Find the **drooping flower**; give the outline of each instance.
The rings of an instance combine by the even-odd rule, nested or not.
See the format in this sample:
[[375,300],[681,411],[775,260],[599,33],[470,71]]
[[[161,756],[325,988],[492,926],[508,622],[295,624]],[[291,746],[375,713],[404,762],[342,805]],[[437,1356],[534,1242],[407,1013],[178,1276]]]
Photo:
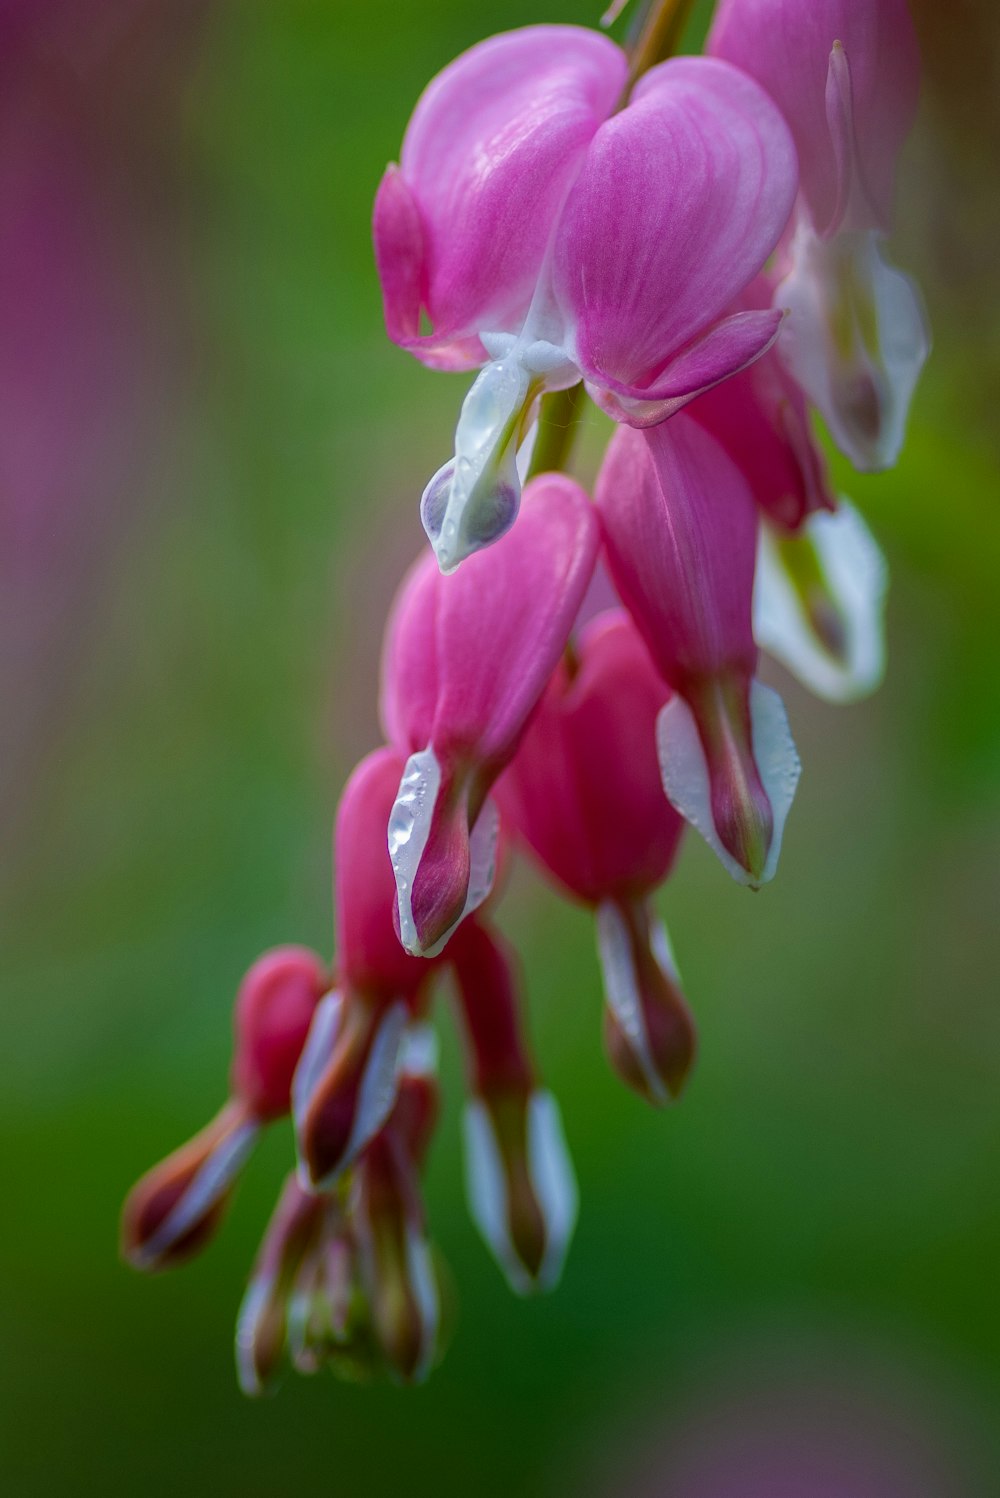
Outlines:
[[389,821],[389,847],[395,874],[400,941],[409,953],[429,955],[439,952],[460,919],[484,899],[491,885],[497,833],[497,814],[487,799],[491,786],[514,753],[523,730],[562,651],[593,570],[599,535],[597,518],[583,491],[567,477],[549,474],[534,479],[526,490],[522,522],[501,544],[474,558],[455,576],[441,576],[428,552],[410,572],[399,594],[388,625],[383,659],[381,709],[387,737],[409,754]]
[[395,887],[386,842],[386,827],[404,766],[404,755],[385,747],[363,759],[348,780],[337,811],[334,839],[336,953],[336,986],[318,1008],[294,1079],[293,1106],[303,1182],[313,1189],[327,1188],[357,1156],[385,1121],[396,1097],[399,1054],[404,1031],[432,969],[425,963],[406,954],[393,929]]
[[[779,111],[751,79],[714,59],[676,58],[648,71],[616,114],[627,72],[625,55],[603,36],[579,28],[535,26],[490,39],[455,60],[424,92],[405,135],[400,167],[389,167],[376,199],[373,231],[390,337],[433,366],[464,369],[488,361],[465,399],[456,433],[455,456],[429,481],[421,515],[443,571],[509,530],[518,511],[520,484],[515,458],[537,396],[584,380],[591,393],[616,419],[639,425],[660,421],[704,389],[755,359],[774,339],[781,316],[770,309],[726,315],[729,304],[771,254],[787,221],[797,183],[794,149]],[[420,333],[422,314],[434,330]]]
[[905,0],[721,0],[709,40],[709,50],[753,75],[779,105],[793,133],[800,163],[800,196],[785,274],[775,294],[775,305],[790,313],[778,347],[790,371],[823,415],[837,444],[860,470],[877,470],[893,465],[901,450],[909,402],[930,346],[925,317],[916,285],[884,259],[882,243],[891,226],[896,161],[916,114],[920,56]]
[[121,1232],[123,1256],[137,1269],[155,1270],[172,1266],[200,1250],[217,1229],[239,1175],[257,1141],[262,1126],[289,1112],[292,1076],[316,1010],[330,985],[330,974],[319,956],[302,947],[284,947],[265,954],[251,967],[240,986],[235,1007],[235,1048],[231,1076],[231,1097],[215,1119],[194,1138],[148,1172],[131,1191],[123,1209]]
[[471,1095],[465,1107],[464,1129],[466,1193],[471,1215],[513,1290],[521,1295],[552,1288],[560,1277],[577,1216],[577,1188],[555,1097],[539,1085],[523,1029],[519,966],[514,952],[498,933],[476,919],[463,923],[448,950],[454,966],[466,1047],[466,1067]]
[[670,695],[627,613],[617,609],[594,618],[575,644],[572,659],[560,662],[515,758],[498,788],[504,813],[543,865],[568,893],[595,909],[605,992],[605,1039],[610,1058],[622,1079],[652,1101],[662,1103],[680,1093],[695,1055],[695,1030],[679,985],[666,931],[650,904],[650,893],[665,880],[674,862],[684,823],[663,795],[656,750],[656,723]]
[[657,666],[674,693],[658,718],[658,748],[664,789],[673,806],[702,834],[733,877],[755,887],[773,877],[785,820],[798,780],[799,764],[780,697],[756,680],[757,648],[752,634],[751,611],[758,517],[750,487],[719,444],[686,412],[668,422],[642,433],[621,427],[611,442],[598,479],[596,495],[603,521],[609,571]]

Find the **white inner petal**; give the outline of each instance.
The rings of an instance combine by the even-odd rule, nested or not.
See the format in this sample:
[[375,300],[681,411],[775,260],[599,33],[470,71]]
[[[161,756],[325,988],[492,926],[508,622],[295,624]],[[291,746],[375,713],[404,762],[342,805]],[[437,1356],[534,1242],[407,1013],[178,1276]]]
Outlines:
[[[791,270],[775,291],[775,303],[789,312],[777,346],[787,367],[824,418],[837,445],[860,471],[878,471],[894,465],[902,448],[908,411],[915,386],[931,345],[925,310],[915,282],[884,259],[881,236],[876,231],[842,232],[825,241],[819,238],[802,216],[791,247]],[[879,417],[872,430],[856,418],[851,395],[867,384],[876,394]],[[873,333],[874,346],[870,348],[865,326]]]
[[824,646],[811,625],[800,594],[788,574],[769,526],[761,526],[754,590],[754,635],[759,645],[789,668],[805,686],[827,701],[842,703],[856,700],[872,692],[882,680],[885,664],[884,614],[888,575],[884,556],[860,513],[843,499],[835,513],[820,512],[808,517],[804,536],[812,542],[829,596],[844,629],[844,658],[835,658]]
[[[643,1007],[633,948],[626,922],[618,906],[613,901],[605,901],[597,908],[596,921],[598,948],[606,1001],[631,1049],[652,1098],[663,1105],[670,1100],[669,1093],[657,1071],[652,1053]],[[669,977],[675,976],[666,930],[656,921],[654,925],[662,932],[661,949],[668,962],[660,965]]]
[[139,1267],[152,1266],[202,1220],[219,1202],[244,1166],[260,1135],[260,1125],[249,1119],[226,1135],[208,1156],[183,1193],[152,1235],[132,1256]]
[[735,881],[747,885],[764,884],[772,878],[778,863],[785,822],[795,794],[801,767],[782,700],[776,692],[754,679],[750,692],[752,748],[757,768],[772,809],[773,833],[767,859],[759,880],[754,880],[722,844],[713,821],[708,767],[694,716],[685,700],[675,693],[657,718],[657,746],[664,791],[672,805],[697,830]]

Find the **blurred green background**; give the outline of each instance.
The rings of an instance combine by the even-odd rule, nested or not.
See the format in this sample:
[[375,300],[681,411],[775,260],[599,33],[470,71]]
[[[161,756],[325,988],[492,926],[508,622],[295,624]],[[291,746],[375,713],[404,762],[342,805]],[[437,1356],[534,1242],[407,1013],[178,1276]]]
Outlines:
[[[55,113],[88,154],[86,233],[111,239],[131,407],[118,416],[121,453],[78,480],[79,529],[16,619],[24,659],[7,702],[2,879],[0,1483],[7,1494],[285,1494],[662,1494],[679,1498],[944,1498],[999,1492],[996,1409],[1000,1385],[1000,915],[996,891],[1000,838],[1000,484],[997,477],[996,122],[989,113],[1000,26],[988,6],[915,7],[928,66],[924,110],[903,174],[895,257],[922,277],[938,344],[918,395],[905,457],[893,475],[841,482],[863,506],[891,559],[890,677],[875,700],[845,711],[815,703],[778,672],[805,767],[777,881],[757,898],[733,886],[692,838],[662,902],[701,1029],[700,1066],[682,1106],[658,1116],[619,1086],[601,1056],[599,985],[589,920],[519,873],[502,917],[527,959],[534,1036],[546,1077],[560,1098],[583,1195],[580,1222],[562,1287],[545,1301],[514,1302],[467,1220],[460,1192],[457,1046],[443,1022],[445,1109],[427,1183],[432,1226],[458,1284],[458,1320],[445,1362],[418,1391],[289,1379],[274,1400],[249,1404],[235,1388],[230,1338],[244,1279],[289,1155],[288,1132],[269,1137],[213,1250],[178,1274],[144,1282],[117,1262],[116,1215],[131,1180],[207,1120],[225,1092],[231,998],[245,966],[266,945],[300,940],[330,951],[330,822],[345,774],[376,740],[375,675],[381,622],[399,573],[420,544],[416,497],[446,450],[464,378],[429,374],[386,342],[367,232],[372,194],[423,83],[458,51],[491,31],[543,18],[597,23],[596,8],[577,3],[242,3],[98,6],[104,28],[54,27],[8,56],[30,124]],[[830,1486],[802,1474],[871,1446],[884,1486]],[[734,1450],[735,1487],[698,1465]]]

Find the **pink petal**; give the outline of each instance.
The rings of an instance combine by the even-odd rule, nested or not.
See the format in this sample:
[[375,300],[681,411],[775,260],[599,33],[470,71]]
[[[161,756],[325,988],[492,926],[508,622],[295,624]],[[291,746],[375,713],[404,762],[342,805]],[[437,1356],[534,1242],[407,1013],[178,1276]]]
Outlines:
[[611,896],[654,889],[666,877],[676,853],[683,823],[663,797],[655,744],[655,724],[669,694],[629,616],[620,608],[594,619],[577,644],[575,671],[560,663],[498,790],[503,811],[544,866],[569,892],[594,905]]
[[685,692],[692,680],[730,671],[753,675],[757,657],[750,624],[758,514],[748,484],[719,445],[685,412],[667,423],[640,434],[622,426],[612,439],[597,482],[596,497],[603,521],[609,568],[617,590],[631,612],[664,678],[678,691]]
[[658,424],[700,395],[755,362],[775,343],[782,321],[781,309],[739,311],[717,323],[672,361],[651,386],[626,386],[608,379],[603,387],[588,383],[588,391],[599,405],[614,419],[640,429]]
[[[839,228],[850,205],[849,228],[889,227],[891,218],[893,183],[897,157],[915,116],[919,84],[919,54],[906,0],[739,0],[721,0],[708,44],[712,53],[741,67],[765,87],[783,111],[794,136],[799,156],[802,190],[816,231],[827,235]],[[839,43],[843,54],[830,63],[835,43]]]
[[619,48],[595,32],[571,26],[535,26],[494,37],[463,54],[432,81],[416,106],[401,148],[401,176],[410,194],[409,205],[393,178],[383,184],[375,220],[376,252],[385,295],[390,336],[409,343],[422,358],[421,345],[414,343],[421,304],[434,326],[434,341],[426,345],[438,358],[441,348],[459,344],[468,360],[469,340],[482,331],[518,331],[530,302],[560,206],[587,145],[616,102],[624,83],[625,59]]
[[[554,252],[553,285],[565,320],[575,328],[576,359],[591,384],[627,390],[632,398],[653,392],[675,358],[719,319],[773,250],[791,211],[797,184],[794,146],[780,114],[762,90],[736,70],[711,59],[676,58],[652,70],[638,85],[629,106],[598,129],[560,221]],[[687,395],[747,362],[752,352],[740,341],[727,368],[721,345],[676,374],[665,395]]]
[[331,987],[331,976],[321,958],[305,947],[288,946],[264,954],[249,970],[240,986],[235,1009],[236,1046],[232,1071],[232,1090],[246,1105],[254,1117],[264,1122],[281,1116],[289,1110],[292,1079],[317,1005]]

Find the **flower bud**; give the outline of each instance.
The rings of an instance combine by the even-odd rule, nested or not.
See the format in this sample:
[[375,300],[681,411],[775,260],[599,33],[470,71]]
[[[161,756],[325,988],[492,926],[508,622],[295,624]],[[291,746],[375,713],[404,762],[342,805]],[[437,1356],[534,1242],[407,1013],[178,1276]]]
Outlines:
[[560,1277],[578,1212],[576,1183],[555,1098],[538,1086],[521,1027],[517,963],[512,950],[498,935],[475,921],[465,924],[453,942],[453,957],[467,1045],[467,1068],[472,1096],[466,1106],[464,1135],[466,1190],[470,1213],[513,1290],[519,1294],[552,1288]]
[[545,474],[528,485],[522,519],[508,537],[449,577],[441,576],[429,555],[421,559],[406,579],[390,617],[383,658],[381,708],[386,734],[409,754],[389,821],[388,842],[395,876],[400,941],[414,955],[437,955],[461,919],[486,898],[492,883],[497,834],[497,816],[486,796],[513,752],[563,647],[593,570],[599,536],[595,517],[583,491],[566,477]]
[[755,887],[768,880],[776,867],[784,823],[797,784],[799,764],[779,697],[755,680],[757,653],[750,622],[758,519],[752,495],[744,479],[715,440],[684,412],[670,422],[641,435],[620,429],[609,447],[597,485],[611,575],[660,671],[675,693],[659,715],[657,737],[663,787],[672,805],[700,832],[735,879]]
[[351,1196],[351,1212],[356,1231],[362,1282],[367,1294],[373,1325],[384,1355],[393,1371],[405,1382],[422,1382],[428,1373],[436,1350],[439,1315],[439,1298],[414,1163],[401,1132],[389,1126],[371,1142],[356,1170]]
[[121,1219],[121,1254],[133,1268],[153,1272],[177,1265],[201,1250],[217,1230],[238,1177],[257,1140],[261,1127],[242,1103],[231,1100],[205,1129],[143,1176],[127,1196]]
[[282,1116],[289,1111],[292,1079],[317,1005],[332,985],[328,969],[317,955],[305,948],[288,946],[266,953],[250,968],[239,989],[234,1016],[236,1044],[232,1072],[232,1090],[262,1123]]
[[694,1021],[684,997],[666,929],[645,901],[603,901],[597,912],[598,943],[606,998],[604,1033],[609,1059],[622,1080],[653,1104],[661,1105],[680,1096],[695,1058],[697,1041]]
[[293,1175],[288,1177],[262,1243],[237,1319],[236,1346],[237,1374],[242,1391],[250,1397],[261,1395],[271,1384],[283,1356],[288,1334],[289,1300],[306,1259],[318,1244],[328,1205],[323,1198],[304,1192]]

